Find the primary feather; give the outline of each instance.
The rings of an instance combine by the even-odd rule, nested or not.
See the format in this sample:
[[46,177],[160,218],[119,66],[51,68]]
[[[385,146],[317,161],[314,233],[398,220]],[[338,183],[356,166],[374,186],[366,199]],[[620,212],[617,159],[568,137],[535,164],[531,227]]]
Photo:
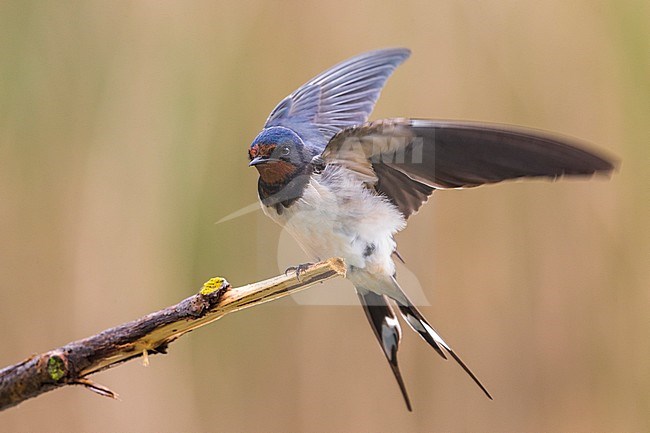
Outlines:
[[563,176],[588,176],[598,173],[610,173],[614,165],[604,157],[583,149],[584,145],[577,140],[537,130],[506,125],[472,122],[405,119],[385,119],[344,129],[335,135],[324,150],[322,157],[326,163],[338,164],[356,172],[369,185],[375,186],[378,191],[388,196],[406,217],[417,211],[434,189],[465,188],[520,178],[543,178],[556,179]]

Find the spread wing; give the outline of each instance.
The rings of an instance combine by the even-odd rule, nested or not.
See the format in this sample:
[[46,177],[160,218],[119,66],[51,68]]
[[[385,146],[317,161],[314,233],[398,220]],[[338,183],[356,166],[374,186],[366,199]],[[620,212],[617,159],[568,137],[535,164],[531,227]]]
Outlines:
[[271,113],[264,127],[279,126],[288,127],[313,143],[322,143],[323,148],[331,137],[343,128],[364,123],[372,110],[387,79],[398,65],[409,57],[410,50],[402,48],[395,48],[368,52],[347,60],[333,67],[310,80],[279,103]]
[[472,187],[519,178],[545,178],[554,179],[564,176],[588,176],[597,173],[610,173],[615,166],[608,159],[584,148],[584,144],[575,139],[554,135],[541,131],[503,125],[471,122],[400,119],[387,119],[341,130],[327,145],[322,155],[325,164],[340,164],[356,172],[362,181],[389,197],[406,218],[417,211],[435,189]]

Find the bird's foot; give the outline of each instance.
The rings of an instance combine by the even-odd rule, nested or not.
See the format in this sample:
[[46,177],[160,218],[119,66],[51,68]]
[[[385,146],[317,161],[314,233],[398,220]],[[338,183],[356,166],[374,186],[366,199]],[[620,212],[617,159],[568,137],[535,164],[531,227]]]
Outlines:
[[291,272],[295,272],[296,277],[300,282],[300,276],[314,263],[304,263],[296,266],[292,266],[287,268],[285,271],[285,275],[287,275]]

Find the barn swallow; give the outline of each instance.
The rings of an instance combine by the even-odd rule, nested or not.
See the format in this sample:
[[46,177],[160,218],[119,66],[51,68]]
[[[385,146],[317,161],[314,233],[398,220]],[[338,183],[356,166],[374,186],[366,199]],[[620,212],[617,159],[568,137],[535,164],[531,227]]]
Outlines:
[[367,52],[343,62],[314,77],[278,104],[249,148],[250,165],[259,171],[258,193],[264,213],[285,228],[314,261],[338,256],[345,260],[348,279],[352,282],[370,324],[397,381],[408,410],[412,408],[398,365],[397,355],[401,334],[397,313],[443,358],[452,357],[491,400],[490,394],[476,376],[415,307],[397,282],[393,257],[397,257],[394,237],[437,189],[466,188],[518,178],[537,178],[556,179],[563,176],[590,176],[598,173],[609,174],[615,166],[608,159],[588,150],[575,140],[531,129],[486,123],[399,118],[371,121],[367,120],[388,77],[410,54],[409,49],[397,48]]

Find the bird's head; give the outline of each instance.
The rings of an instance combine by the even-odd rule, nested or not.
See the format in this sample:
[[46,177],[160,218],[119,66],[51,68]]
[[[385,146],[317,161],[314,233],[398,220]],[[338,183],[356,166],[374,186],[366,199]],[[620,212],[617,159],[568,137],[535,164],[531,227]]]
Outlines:
[[253,166],[258,170],[261,179],[265,184],[272,185],[286,184],[296,176],[303,173],[313,156],[301,138],[293,131],[284,127],[271,127],[263,130],[254,140],[249,149],[249,166]]

